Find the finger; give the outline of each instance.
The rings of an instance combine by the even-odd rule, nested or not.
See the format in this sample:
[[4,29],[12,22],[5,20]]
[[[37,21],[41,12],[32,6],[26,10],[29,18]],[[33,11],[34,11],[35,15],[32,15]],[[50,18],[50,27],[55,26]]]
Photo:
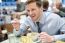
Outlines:
[[43,35],[42,35],[38,38],[42,39],[46,39],[48,37]]
[[48,33],[44,32],[41,32],[40,35],[46,35]]
[[39,35],[41,36],[39,37],[45,37],[45,38],[49,36],[48,34],[44,33]]

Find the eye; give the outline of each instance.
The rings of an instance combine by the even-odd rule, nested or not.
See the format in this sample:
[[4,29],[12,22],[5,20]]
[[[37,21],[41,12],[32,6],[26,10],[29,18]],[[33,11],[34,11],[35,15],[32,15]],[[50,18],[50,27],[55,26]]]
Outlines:
[[35,9],[32,9],[33,12]]
[[30,10],[27,10],[27,12],[30,12]]

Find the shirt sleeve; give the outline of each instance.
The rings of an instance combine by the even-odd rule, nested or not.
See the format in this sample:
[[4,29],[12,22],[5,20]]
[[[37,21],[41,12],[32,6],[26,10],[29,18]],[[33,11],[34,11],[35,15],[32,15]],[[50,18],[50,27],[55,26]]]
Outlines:
[[62,18],[63,16],[64,18],[65,14],[63,11],[59,11],[58,13]]
[[54,35],[54,41],[60,40],[65,41],[65,34],[60,34],[62,35]]
[[[58,27],[60,30],[60,35],[54,35],[55,41],[58,40],[65,40],[65,20],[63,18],[59,17],[59,18],[55,20],[58,20]],[[62,33],[63,33],[63,34],[62,35]]]

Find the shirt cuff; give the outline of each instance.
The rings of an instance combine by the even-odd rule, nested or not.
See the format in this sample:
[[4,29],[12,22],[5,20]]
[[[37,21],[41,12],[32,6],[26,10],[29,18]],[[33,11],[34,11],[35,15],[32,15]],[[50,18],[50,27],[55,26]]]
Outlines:
[[60,34],[62,35],[54,35],[54,41],[61,40],[65,40],[65,34]]

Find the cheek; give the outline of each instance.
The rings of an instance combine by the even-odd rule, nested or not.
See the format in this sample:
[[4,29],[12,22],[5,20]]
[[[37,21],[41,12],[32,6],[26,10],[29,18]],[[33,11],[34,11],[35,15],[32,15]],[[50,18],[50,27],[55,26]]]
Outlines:
[[36,14],[34,18],[36,20],[40,17]]
[[40,15],[36,14],[36,18],[38,18],[38,16]]
[[40,15],[39,11],[38,13],[37,11],[36,16],[39,17]]

